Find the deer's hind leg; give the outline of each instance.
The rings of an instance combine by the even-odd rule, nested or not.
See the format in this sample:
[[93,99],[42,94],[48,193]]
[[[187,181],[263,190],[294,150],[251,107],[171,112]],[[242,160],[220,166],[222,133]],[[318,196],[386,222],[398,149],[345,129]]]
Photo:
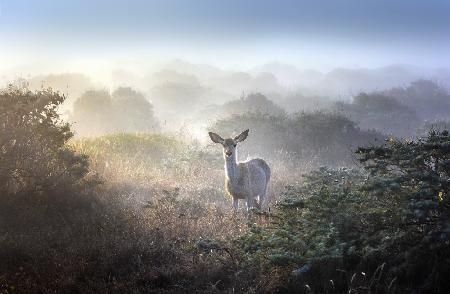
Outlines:
[[247,210],[248,211],[255,207],[256,203],[255,195],[253,193],[249,193],[246,198],[246,202]]
[[258,196],[254,198],[255,207],[259,210],[261,210],[262,200],[262,198],[260,194],[258,194]]
[[261,209],[265,207],[267,203],[267,184],[260,192],[258,195],[258,208]]

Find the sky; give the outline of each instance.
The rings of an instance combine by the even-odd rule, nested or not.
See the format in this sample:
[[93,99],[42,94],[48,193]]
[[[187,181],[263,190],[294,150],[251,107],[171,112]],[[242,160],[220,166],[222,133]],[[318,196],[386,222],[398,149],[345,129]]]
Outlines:
[[152,0],[148,1],[128,0],[117,1],[93,0],[0,0],[0,70],[26,70],[45,67],[49,70],[65,70],[91,66],[145,65],[163,59],[180,58],[196,63],[206,63],[225,68],[239,68],[246,69],[268,62],[290,63],[299,67],[327,70],[337,67],[379,67],[394,64],[407,64],[426,67],[450,67],[450,1],[384,0],[317,0],[313,1],[289,0]]

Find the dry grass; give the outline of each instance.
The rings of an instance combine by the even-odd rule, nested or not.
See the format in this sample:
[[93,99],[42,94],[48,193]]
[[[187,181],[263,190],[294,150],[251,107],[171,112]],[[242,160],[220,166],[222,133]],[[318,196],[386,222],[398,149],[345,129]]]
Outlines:
[[[143,203],[156,197],[164,190],[179,189],[181,197],[205,202],[224,209],[229,207],[231,201],[224,191],[224,180],[223,161],[220,148],[213,145],[203,146],[197,143],[184,143],[167,136],[145,134],[137,135],[130,135],[111,135],[98,138],[83,139],[72,141],[73,146],[82,153],[88,154],[91,160],[91,167],[101,175],[109,184],[124,185],[132,190],[130,197],[137,203]],[[272,158],[266,158],[272,170],[272,176],[269,186],[269,193],[274,201],[286,185],[298,182],[302,174],[312,169],[312,164],[308,163],[299,166],[294,159],[285,154],[278,154]]]
[[[222,150],[216,146],[203,146],[194,143],[186,144],[167,136],[143,134],[137,135],[122,134],[75,140],[69,143],[78,151],[89,155],[91,163],[91,178],[96,173],[102,184],[86,191],[67,191],[35,198],[14,199],[2,209],[0,239],[2,246],[0,253],[0,293],[12,293],[16,291],[31,293],[84,293],[201,292],[205,293],[255,291],[255,280],[258,276],[258,268],[241,269],[239,265],[238,256],[222,247],[205,254],[198,246],[199,242],[213,240],[227,244],[232,236],[238,236],[248,229],[243,202],[241,212],[236,215],[231,211],[231,199],[225,195]],[[273,174],[268,192],[273,196],[278,195],[285,185],[295,182],[304,171],[296,169],[288,164],[289,160],[282,161],[268,158]]]

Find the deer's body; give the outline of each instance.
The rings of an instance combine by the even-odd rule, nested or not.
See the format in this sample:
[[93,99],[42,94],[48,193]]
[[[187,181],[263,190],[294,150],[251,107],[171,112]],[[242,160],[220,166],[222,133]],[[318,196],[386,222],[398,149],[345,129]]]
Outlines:
[[247,204],[247,209],[255,207],[260,208],[266,201],[266,195],[268,182],[270,178],[270,168],[264,160],[258,158],[243,162],[237,162],[236,146],[238,142],[244,141],[248,134],[248,130],[240,135],[233,139],[223,139],[216,134],[210,132],[210,137],[214,142],[222,144],[224,148],[225,172],[225,185],[226,191],[233,197],[233,208],[238,209],[238,199],[245,199]]

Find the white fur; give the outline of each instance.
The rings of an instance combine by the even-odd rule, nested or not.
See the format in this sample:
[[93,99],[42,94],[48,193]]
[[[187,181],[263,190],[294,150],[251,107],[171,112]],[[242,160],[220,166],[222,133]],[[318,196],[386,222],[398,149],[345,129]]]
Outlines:
[[267,203],[267,198],[266,198],[268,182],[270,178],[270,168],[264,160],[257,158],[242,162],[237,162],[236,145],[247,137],[248,130],[233,139],[222,139],[218,134],[210,133],[211,138],[215,143],[219,143],[224,147],[225,173],[225,186],[226,190],[233,198],[233,207],[236,211],[238,207],[238,199],[245,199],[247,204],[247,209],[250,209],[254,207],[260,208]]

